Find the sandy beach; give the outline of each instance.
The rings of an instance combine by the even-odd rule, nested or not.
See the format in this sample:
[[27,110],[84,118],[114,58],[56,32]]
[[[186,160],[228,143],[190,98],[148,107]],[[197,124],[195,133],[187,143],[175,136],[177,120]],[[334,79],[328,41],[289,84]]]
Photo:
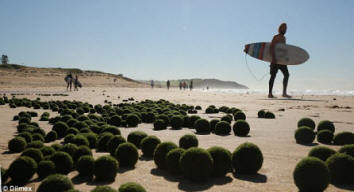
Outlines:
[[[114,183],[97,183],[80,179],[76,171],[70,173],[69,176],[75,185],[75,190],[88,191],[101,184],[109,185],[117,189],[120,184],[130,181],[138,182],[149,191],[256,191],[298,191],[293,181],[292,173],[298,161],[307,156],[312,147],[320,144],[315,140],[313,146],[297,145],[294,138],[294,132],[297,127],[297,121],[303,117],[311,117],[317,123],[321,120],[332,120],[336,127],[336,132],[354,130],[354,121],[353,117],[354,97],[334,96],[298,96],[291,99],[267,99],[265,95],[254,95],[208,92],[200,90],[187,91],[144,88],[128,88],[94,87],[84,88],[77,92],[66,92],[64,88],[28,88],[3,88],[0,93],[17,93],[19,98],[24,97],[31,99],[39,97],[43,100],[78,100],[94,104],[104,104],[105,100],[110,101],[114,104],[120,103],[125,99],[132,97],[137,101],[148,99],[154,100],[165,99],[177,104],[184,104],[199,105],[204,109],[198,112],[200,116],[208,119],[219,118],[224,114],[205,114],[204,111],[208,105],[236,107],[244,111],[251,128],[250,137],[238,137],[232,134],[227,136],[219,136],[214,134],[206,135],[197,135],[199,146],[206,149],[215,145],[227,148],[232,152],[239,144],[246,142],[256,143],[262,151],[264,158],[264,163],[258,175],[243,177],[229,173],[226,178],[211,179],[202,184],[196,184],[180,177],[173,176],[166,172],[157,169],[153,160],[140,159],[135,168],[130,170],[120,169]],[[20,107],[15,109],[10,109],[8,105],[0,106],[0,122],[1,126],[0,133],[0,166],[7,168],[10,164],[19,154],[7,154],[8,149],[7,143],[16,133],[17,122],[11,120],[18,112],[29,109]],[[163,141],[171,141],[177,143],[180,137],[187,133],[194,133],[194,129],[171,130],[153,131],[153,124],[139,124],[138,128],[119,128],[125,138],[132,131],[141,130],[150,135],[155,135]],[[277,119],[260,119],[256,117],[259,109],[267,109],[275,113]],[[352,186],[347,187],[330,185],[326,190],[327,192],[348,191],[354,190]],[[46,122],[39,122],[37,118],[33,118],[47,133],[53,127]],[[37,93],[59,93],[68,94],[68,96],[38,96]],[[31,183],[38,187],[40,182],[34,177]],[[93,151],[95,158],[106,154]],[[337,150],[338,146],[324,145]],[[46,110],[41,110],[36,111],[40,114]],[[50,112],[52,116],[56,116],[55,112]]]
[[246,1],[224,0],[218,1],[172,0],[134,1],[115,0],[97,1],[78,0],[72,1],[14,1],[1,1],[0,63],[0,191],[65,192],[248,192],[354,192],[354,24],[354,1],[294,1],[288,0],[273,2],[260,0]]

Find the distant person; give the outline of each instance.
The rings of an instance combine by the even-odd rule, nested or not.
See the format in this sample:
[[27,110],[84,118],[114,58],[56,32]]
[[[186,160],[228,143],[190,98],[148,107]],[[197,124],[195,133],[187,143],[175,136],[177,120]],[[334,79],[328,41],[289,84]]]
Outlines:
[[65,78],[65,80],[67,84],[67,92],[70,86],[70,92],[72,89],[73,77],[71,73],[67,74],[67,76]]
[[154,88],[154,82],[155,81],[151,80],[151,88]]
[[80,87],[81,89],[81,84],[78,79],[78,75],[76,75],[74,81],[74,91],[78,91],[78,87]]
[[206,89],[209,90],[209,86],[207,86]]
[[167,88],[169,91],[170,85],[170,81],[168,79],[166,85],[167,83]]
[[181,80],[179,83],[179,88],[181,91],[183,86]]
[[187,86],[186,82],[184,80],[183,85],[183,89],[185,90]]
[[191,92],[193,88],[193,80],[190,81],[190,86],[189,87]]
[[291,96],[287,94],[287,87],[289,78],[289,74],[288,70],[287,65],[283,65],[277,64],[277,62],[275,54],[275,48],[276,44],[281,43],[285,44],[286,42],[285,34],[287,29],[287,27],[286,23],[282,23],[279,27],[278,30],[278,34],[273,37],[270,47],[270,53],[272,57],[272,61],[270,67],[270,74],[271,76],[269,82],[269,93],[268,98],[274,98],[272,91],[273,91],[273,87],[275,78],[278,71],[279,69],[282,72],[284,77],[283,82],[283,92],[282,96],[290,98]]

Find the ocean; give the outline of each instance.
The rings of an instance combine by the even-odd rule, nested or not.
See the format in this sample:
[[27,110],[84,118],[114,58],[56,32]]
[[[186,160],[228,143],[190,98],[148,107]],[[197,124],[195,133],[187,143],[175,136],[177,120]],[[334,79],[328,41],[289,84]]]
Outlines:
[[[308,89],[304,90],[289,90],[288,93],[289,95],[296,96],[310,95],[319,96],[354,96],[354,90],[317,90]],[[268,94],[268,90],[264,89],[208,89],[210,90],[202,89],[195,89],[199,91],[210,92],[220,92],[224,93],[245,94],[266,95]],[[283,91],[279,90],[274,90],[273,93],[276,97],[276,95],[281,95]]]

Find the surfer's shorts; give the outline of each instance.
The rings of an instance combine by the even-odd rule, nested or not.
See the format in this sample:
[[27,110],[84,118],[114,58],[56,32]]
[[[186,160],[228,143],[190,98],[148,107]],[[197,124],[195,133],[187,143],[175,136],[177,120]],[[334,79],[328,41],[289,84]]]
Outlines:
[[289,76],[289,74],[288,70],[287,65],[273,64],[271,64],[270,67],[270,75],[272,75],[272,76],[277,74],[278,70],[280,70],[283,74],[285,76]]

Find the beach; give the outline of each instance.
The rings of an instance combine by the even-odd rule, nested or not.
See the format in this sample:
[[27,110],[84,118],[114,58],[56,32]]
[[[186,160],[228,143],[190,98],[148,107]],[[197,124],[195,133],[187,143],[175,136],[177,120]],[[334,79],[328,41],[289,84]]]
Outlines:
[[[297,121],[304,117],[310,117],[317,123],[322,120],[328,120],[333,121],[337,132],[354,130],[354,96],[318,96],[312,95],[296,96],[291,99],[284,99],[280,97],[276,99],[268,99],[265,94],[231,93],[201,90],[185,91],[173,88],[169,90],[165,89],[108,87],[86,87],[77,92],[67,92],[64,87],[50,87],[34,88],[29,86],[20,88],[3,87],[0,93],[6,93],[9,97],[11,93],[17,93],[16,97],[34,99],[38,97],[43,101],[58,100],[73,100],[87,102],[94,105],[107,103],[118,104],[129,98],[134,98],[135,101],[142,101],[146,99],[155,100],[163,99],[178,104],[199,105],[203,108],[196,114],[209,120],[222,117],[224,113],[212,114],[205,114],[205,110],[209,105],[235,107],[240,109],[246,114],[250,129],[249,137],[237,137],[232,133],[226,136],[219,136],[214,134],[204,135],[196,135],[199,141],[199,147],[206,149],[213,146],[221,146],[233,152],[236,147],[245,142],[251,142],[255,144],[261,149],[264,158],[263,165],[257,175],[238,175],[229,173],[223,178],[212,178],[204,183],[193,183],[180,176],[173,176],[156,168],[153,160],[139,159],[134,169],[119,169],[116,179],[113,183],[97,183],[77,178],[78,172],[74,171],[68,175],[75,185],[75,189],[83,191],[89,191],[97,185],[109,185],[116,189],[123,183],[131,181],[138,182],[148,191],[260,191],[299,191],[294,183],[292,174],[296,165],[302,158],[306,157],[309,151],[315,146],[322,145],[315,140],[312,145],[300,145],[295,142],[294,133],[297,127]],[[14,159],[18,157],[20,153],[12,154],[6,154],[8,141],[13,138],[16,133],[17,121],[12,121],[13,116],[22,111],[32,111],[34,110],[22,107],[13,109],[3,104],[0,108],[0,122],[1,126],[0,133],[0,160],[1,166],[7,168]],[[153,131],[153,125],[144,123],[135,128],[119,128],[125,138],[130,132],[138,130],[144,131],[149,135],[155,135],[163,141],[171,141],[177,144],[181,136],[188,133],[195,133],[195,130],[186,128],[175,130],[170,129],[158,131]],[[266,109],[274,112],[276,119],[261,119],[257,117],[257,112],[261,109]],[[329,192],[349,191],[354,188],[331,185],[325,190]],[[38,117],[33,119],[47,132],[53,127],[47,122],[38,121]],[[37,186],[41,184],[34,175],[30,184]],[[60,93],[68,96],[41,96],[38,94],[52,94]],[[35,110],[40,114],[45,111],[50,112],[52,117],[58,114],[48,110]],[[98,153],[93,150],[93,154],[95,158],[109,153]],[[341,146],[323,145],[337,150]],[[53,143],[45,143],[49,145]]]

